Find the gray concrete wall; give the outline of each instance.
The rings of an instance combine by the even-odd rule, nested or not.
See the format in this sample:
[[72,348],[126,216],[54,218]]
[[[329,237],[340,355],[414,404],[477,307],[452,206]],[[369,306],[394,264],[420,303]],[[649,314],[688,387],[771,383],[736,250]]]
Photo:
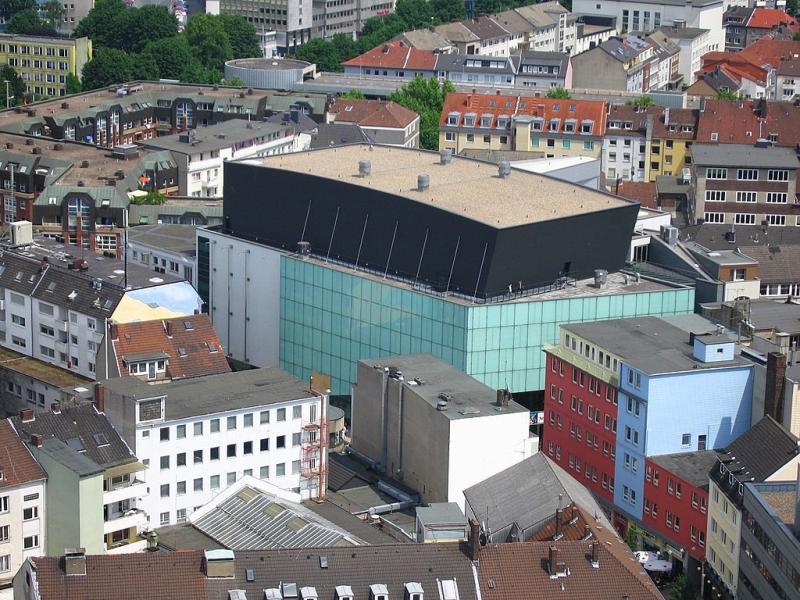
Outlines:
[[583,53],[572,58],[573,77],[571,85],[575,88],[597,89],[623,91],[627,89],[625,72],[621,63],[611,57],[602,49],[598,47]]

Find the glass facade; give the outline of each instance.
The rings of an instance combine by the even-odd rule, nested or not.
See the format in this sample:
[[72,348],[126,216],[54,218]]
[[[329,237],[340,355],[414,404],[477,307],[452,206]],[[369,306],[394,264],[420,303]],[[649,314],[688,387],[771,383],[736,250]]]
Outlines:
[[507,386],[514,392],[544,389],[543,343],[557,343],[559,324],[649,315],[662,316],[692,313],[694,304],[694,288],[673,288],[650,292],[547,300],[535,297],[525,301],[486,306],[468,305],[438,298],[289,256],[281,256],[281,307],[280,366],[305,381],[313,370],[332,375],[333,394],[349,394],[351,384],[355,382],[356,361],[367,358],[401,354],[426,352],[445,360],[494,388]]

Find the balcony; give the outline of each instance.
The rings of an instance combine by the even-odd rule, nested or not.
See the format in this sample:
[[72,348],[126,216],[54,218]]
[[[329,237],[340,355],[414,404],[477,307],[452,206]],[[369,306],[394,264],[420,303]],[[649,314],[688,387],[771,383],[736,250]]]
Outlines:
[[570,350],[568,350],[559,345],[553,345],[545,342],[544,350],[559,357],[566,362],[575,366],[579,369],[616,388],[619,385],[618,376],[610,371],[603,368],[596,362],[588,359]]
[[147,546],[147,540],[141,539],[137,539],[134,541],[128,540],[124,540],[120,542],[113,543],[109,546],[107,543],[106,548],[107,554],[122,554],[143,552]]
[[137,532],[146,528],[148,521],[145,511],[138,509],[132,509],[121,514],[119,513],[109,515],[109,519],[104,522],[103,529],[103,534],[106,535],[124,529],[132,528]]
[[147,495],[147,486],[145,482],[136,479],[131,482],[117,485],[106,490],[103,495],[103,504],[106,505],[130,499],[141,498]]

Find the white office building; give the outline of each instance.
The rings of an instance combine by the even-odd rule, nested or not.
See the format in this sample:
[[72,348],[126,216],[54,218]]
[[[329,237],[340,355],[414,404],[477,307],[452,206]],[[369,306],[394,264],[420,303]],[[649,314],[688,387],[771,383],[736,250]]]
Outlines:
[[136,454],[148,468],[144,475],[151,492],[145,510],[150,517],[150,527],[186,522],[189,515],[243,476],[253,476],[299,494],[303,499],[314,498],[326,485],[326,440],[323,408],[327,403],[327,396],[310,391],[308,385],[279,369],[265,368],[195,378],[153,386],[132,377],[108,380],[102,383],[105,389],[105,410]]

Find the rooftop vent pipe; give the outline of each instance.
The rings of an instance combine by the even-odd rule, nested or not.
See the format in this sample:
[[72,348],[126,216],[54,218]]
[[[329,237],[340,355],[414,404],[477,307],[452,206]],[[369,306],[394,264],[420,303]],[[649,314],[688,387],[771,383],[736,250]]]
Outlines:
[[499,177],[503,179],[510,177],[511,171],[511,165],[509,161],[500,161],[498,170],[499,172]]
[[359,177],[368,177],[371,173],[371,161],[367,160],[359,160]]
[[452,157],[453,153],[452,149],[442,149],[440,153],[440,164],[445,165],[450,164]]
[[428,190],[430,185],[430,179],[429,175],[423,174],[418,175],[418,179],[417,190],[422,191]]

